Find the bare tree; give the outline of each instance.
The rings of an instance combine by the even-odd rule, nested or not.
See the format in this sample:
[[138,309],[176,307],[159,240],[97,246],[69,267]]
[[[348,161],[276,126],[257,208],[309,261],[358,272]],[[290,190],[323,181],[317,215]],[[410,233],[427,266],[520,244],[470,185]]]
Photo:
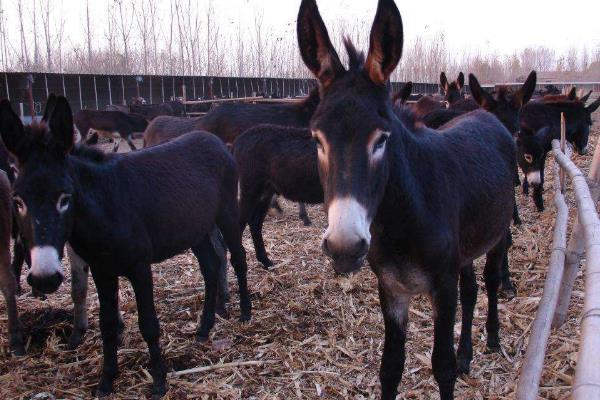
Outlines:
[[[124,67],[125,71],[130,72],[130,61],[129,44],[131,29],[131,16],[127,12],[127,6],[123,7],[124,3],[124,0],[114,0],[117,6],[119,18],[117,27],[119,31],[121,36],[124,54]],[[135,7],[133,3],[130,3],[132,15],[135,11]]]
[[17,1],[17,8],[19,24],[20,32],[20,61],[21,69],[24,71],[28,70],[30,65],[28,52],[27,43],[25,32],[24,22],[23,5],[21,1]]
[[85,29],[84,27],[85,32],[87,48],[87,62],[88,66],[92,66],[92,56],[93,52],[92,47],[92,41],[93,33],[91,23],[91,18],[89,6],[89,0],[86,0],[86,10],[85,25]]

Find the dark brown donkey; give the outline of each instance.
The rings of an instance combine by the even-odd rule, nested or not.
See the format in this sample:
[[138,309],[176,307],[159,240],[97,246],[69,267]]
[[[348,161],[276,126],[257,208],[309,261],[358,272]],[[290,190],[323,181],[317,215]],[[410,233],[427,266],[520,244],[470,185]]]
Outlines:
[[[312,90],[307,98],[298,103],[284,104],[254,104],[236,103],[222,104],[211,111],[204,117],[194,120],[195,124],[189,123],[173,117],[159,117],[150,123],[144,134],[145,141],[156,143],[178,136],[189,131],[190,126],[213,133],[228,144],[233,144],[236,138],[248,129],[261,124],[275,124],[273,125],[307,128],[311,117],[319,102],[319,95],[317,90]],[[299,204],[299,215],[306,226],[311,224],[304,204]]]
[[273,264],[266,252],[262,235],[262,226],[274,194],[278,194],[292,201],[314,204],[323,202],[323,195],[317,169],[317,153],[316,146],[308,129],[268,125],[260,125],[250,129],[237,138],[233,146],[233,153],[239,168],[240,180],[240,221],[242,230],[249,224],[257,258],[266,269]]
[[96,149],[73,145],[73,118],[69,104],[64,97],[59,97],[47,123],[24,127],[7,100],[0,101],[0,133],[7,148],[18,160],[19,174],[13,189],[13,200],[18,211],[21,231],[29,244],[32,264],[27,281],[45,294],[57,290],[64,277],[60,260],[66,240],[89,265],[96,287],[100,304],[100,326],[103,342],[103,368],[97,394],[103,396],[112,392],[114,380],[118,374],[117,354],[118,334],[118,276],[124,276],[130,281],[135,292],[140,330],[149,348],[153,396],[159,397],[166,392],[166,371],[159,344],[160,329],[154,306],[151,264],[162,261],[191,248],[198,260],[205,282],[205,299],[201,322],[196,335],[199,340],[206,340],[215,320],[218,256],[208,235],[215,224],[223,234],[238,279],[242,321],[250,320],[251,305],[247,289],[245,252],[239,227],[239,214],[237,202],[237,173],[234,159],[223,143],[212,134],[194,132],[162,145],[132,153],[107,155]]
[[121,139],[125,139],[131,150],[137,150],[132,140],[133,133],[144,132],[149,123],[143,116],[135,114],[129,114],[119,111],[79,110],[74,116],[74,122],[82,137],[85,142],[91,129],[95,134],[116,140],[112,151],[117,152]]
[[[346,70],[332,45],[314,0],[302,0],[298,17],[298,37],[302,59],[319,81],[321,101],[311,121],[310,127],[318,148],[318,167],[324,192],[328,223],[323,242],[323,250],[333,261],[333,267],[339,274],[359,270],[366,256],[377,277],[385,327],[385,338],[380,375],[383,399],[395,399],[404,366],[409,303],[412,296],[421,293],[428,294],[432,300],[434,329],[432,367],[442,400],[452,399],[457,372],[468,373],[472,356],[471,337],[472,321],[477,291],[473,262],[478,257],[488,254],[484,272],[488,298],[487,343],[489,348],[497,350],[500,346],[497,301],[500,271],[514,204],[515,143],[509,132],[492,114],[479,110],[455,119],[441,131],[419,128],[412,130],[395,117],[391,102],[389,78],[401,57],[403,41],[402,21],[394,0],[380,0],[370,36],[370,48],[366,60],[347,42],[350,69]],[[463,317],[457,364],[453,343],[459,276]]]
[[25,343],[21,326],[18,317],[16,299],[17,283],[11,263],[10,244],[12,229],[12,221],[13,217],[12,210],[12,203],[11,186],[5,171],[0,171],[0,289],[5,299],[8,317],[8,325],[9,347],[11,352],[16,355],[25,355]]
[[444,72],[441,72],[440,77],[440,84],[444,92],[445,96],[444,100],[446,101],[449,109],[453,109],[465,111],[471,111],[479,108],[478,104],[471,98],[465,98],[463,91],[465,79],[464,74],[460,71],[456,81],[449,82]]

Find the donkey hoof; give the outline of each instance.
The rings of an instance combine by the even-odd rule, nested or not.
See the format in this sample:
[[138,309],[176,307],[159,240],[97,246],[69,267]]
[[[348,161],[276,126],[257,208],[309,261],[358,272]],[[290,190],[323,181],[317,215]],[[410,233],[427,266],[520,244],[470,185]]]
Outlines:
[[509,300],[513,299],[513,298],[517,297],[517,292],[513,285],[504,287],[502,287],[500,293],[501,296]]
[[262,264],[263,265],[263,269],[267,270],[275,264],[270,260],[267,257],[266,259],[260,260],[259,260]]
[[166,386],[164,382],[163,383],[157,384],[158,383],[153,384],[152,393],[152,400],[158,400],[164,397],[167,392]]
[[462,357],[458,357],[457,360],[457,373],[460,375],[467,375],[467,377],[470,373],[470,360],[466,358]]
[[249,322],[251,319],[251,314],[249,313],[242,313],[240,317],[240,322],[244,322],[242,323]]
[[488,336],[487,345],[488,351],[491,353],[496,353],[501,351],[501,349],[500,342],[498,338],[489,338]]
[[198,332],[196,335],[196,341],[200,343],[204,343],[208,341],[208,337],[209,337],[208,333],[204,333]]
[[303,222],[304,226],[311,226],[312,224],[311,220],[307,219],[303,219]]
[[68,350],[74,350],[83,342],[84,334],[85,336],[85,331],[81,332],[73,331],[73,332],[69,337],[67,346]]
[[215,311],[217,315],[224,319],[228,319],[229,318],[229,314],[224,306],[222,307],[217,307]]
[[9,347],[12,354],[17,357],[25,356],[25,347],[22,342],[20,343],[11,343]]
[[103,379],[102,379],[97,389],[96,388],[95,396],[98,398],[106,398],[106,397],[110,396],[113,391],[113,384]]

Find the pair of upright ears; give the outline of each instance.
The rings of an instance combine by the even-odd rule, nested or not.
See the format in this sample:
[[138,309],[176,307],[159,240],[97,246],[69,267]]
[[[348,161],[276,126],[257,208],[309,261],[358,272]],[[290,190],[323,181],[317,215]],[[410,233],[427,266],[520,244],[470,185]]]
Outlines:
[[[315,76],[323,88],[329,87],[334,80],[346,72],[335,49],[332,44],[316,3],[316,0],[303,0],[300,6],[297,22],[297,35],[302,58],[306,65]],[[401,16],[393,0],[379,0],[376,15],[371,29],[369,50],[364,67],[365,71],[372,82],[378,85],[387,85],[390,76],[401,58],[403,43],[403,29]]]
[[[50,139],[55,148],[66,154],[70,151],[73,145],[73,135],[74,131],[72,110],[67,100],[64,96],[56,96],[52,93],[48,98],[42,119],[42,122],[47,124],[50,132]],[[0,135],[8,151],[12,153],[17,159],[21,161],[25,159],[27,150],[25,144],[31,141],[25,132],[25,129],[19,116],[15,113],[9,100],[3,98],[0,102]]]

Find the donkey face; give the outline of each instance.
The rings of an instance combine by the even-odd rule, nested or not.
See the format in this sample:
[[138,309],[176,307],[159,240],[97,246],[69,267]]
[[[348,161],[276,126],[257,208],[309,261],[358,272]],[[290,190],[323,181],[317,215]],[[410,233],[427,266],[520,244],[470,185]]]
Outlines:
[[321,180],[325,195],[325,205],[328,215],[328,226],[323,239],[323,249],[333,260],[335,270],[341,274],[358,270],[370,246],[370,226],[384,193],[389,173],[389,143],[391,139],[392,124],[395,119],[392,109],[389,88],[389,77],[400,59],[403,39],[401,18],[393,0],[380,0],[370,36],[370,49],[367,59],[353,47],[349,41],[345,43],[349,55],[350,69],[346,70],[342,65],[329,37],[314,0],[302,0],[298,19],[298,39],[303,60],[318,79],[321,96],[321,101],[311,121],[311,130],[318,147],[318,163]]
[[583,155],[587,154],[590,130],[593,123],[592,118],[592,113],[596,111],[600,105],[600,97],[598,99],[586,107],[584,103],[580,103],[581,108],[578,109],[574,118],[567,119],[567,138],[574,146],[578,152],[579,155]]
[[463,98],[462,93],[462,89],[464,86],[464,73],[460,72],[456,81],[449,82],[446,76],[445,72],[441,72],[440,77],[440,84],[444,92],[445,96],[445,100],[449,102],[449,103],[453,103]]
[[541,184],[541,171],[543,167],[543,162],[546,152],[547,147],[552,139],[551,132],[549,127],[545,127],[536,132],[521,131],[517,139],[517,160],[521,169],[526,176],[528,183],[536,186]]
[[469,84],[473,97],[481,107],[494,114],[514,136],[519,130],[519,114],[522,106],[528,102],[531,98],[535,89],[536,83],[536,72],[532,70],[522,87],[515,91],[505,87],[500,87],[498,91],[493,96],[483,89],[476,78],[473,74],[469,74]]
[[15,182],[13,190],[14,201],[21,233],[30,246],[32,264],[27,280],[30,285],[44,293],[51,293],[57,290],[63,279],[64,273],[60,261],[65,243],[69,236],[72,224],[72,198],[74,194],[74,185],[67,168],[67,155],[73,145],[73,124],[71,110],[65,97],[59,97],[49,114],[48,123],[23,127],[19,118],[13,111],[9,102],[5,100],[0,102],[0,133],[7,148],[16,158],[18,162],[19,175]]

